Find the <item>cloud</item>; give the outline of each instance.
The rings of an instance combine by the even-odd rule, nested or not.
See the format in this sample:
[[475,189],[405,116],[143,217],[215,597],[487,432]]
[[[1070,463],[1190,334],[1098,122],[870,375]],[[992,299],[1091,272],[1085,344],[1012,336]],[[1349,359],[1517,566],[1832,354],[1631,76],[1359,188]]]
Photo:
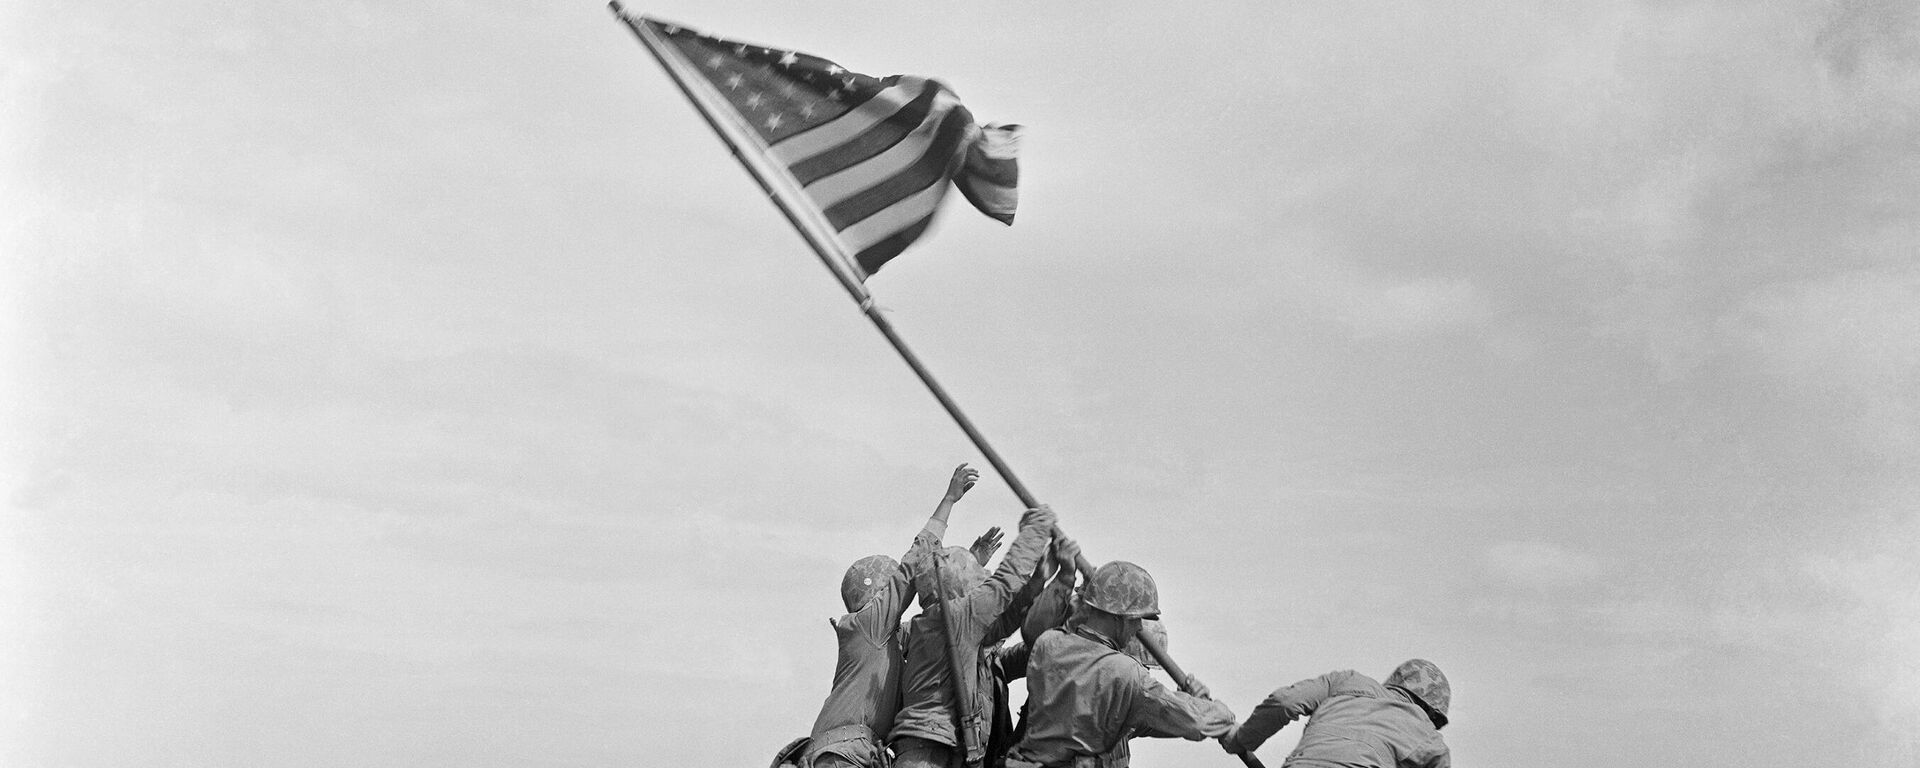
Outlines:
[[1903,270],[1856,270],[1820,279],[1775,285],[1756,292],[1719,323],[1724,333],[1757,362],[1762,375],[1795,403],[1812,409],[1844,431],[1874,459],[1905,464],[1920,456],[1920,351],[1920,269],[1910,267]]
[[[1880,726],[1866,747],[1889,765],[1913,765],[1920,756],[1920,643],[1920,515],[1911,515],[1902,523],[1875,535],[1871,542],[1855,542],[1850,553],[1805,558],[1802,572],[1839,596],[1835,609],[1837,620],[1822,624],[1820,653],[1844,659],[1853,683],[1874,695],[1873,712]],[[1908,493],[1903,508],[1913,509],[1920,493]]]
[[1393,335],[1424,332],[1477,320],[1488,312],[1483,300],[1471,282],[1463,279],[1435,279],[1414,281],[1356,293],[1346,306],[1340,308],[1345,318],[1360,336]]
[[1512,585],[1543,590],[1578,584],[1597,577],[1603,570],[1601,562],[1593,556],[1552,543],[1533,541],[1509,541],[1490,545],[1482,551],[1483,565],[1491,574]]
[[1576,258],[1592,323],[1603,336],[1641,347],[1648,366],[1669,383],[1711,375],[1711,367],[1730,351],[1715,321],[1773,286],[1908,261],[1920,218],[1908,202],[1919,194],[1911,151],[1917,132],[1909,117],[1920,104],[1920,78],[1913,75],[1912,4],[1860,0],[1840,3],[1700,4],[1620,9],[1581,30],[1576,44],[1515,85],[1518,132],[1556,150],[1543,160],[1566,187],[1539,193],[1568,207],[1545,210],[1554,247]]
[[1824,60],[1836,73],[1844,77],[1868,75],[1864,70],[1875,66],[1908,63],[1920,58],[1920,44],[1911,33],[1920,21],[1920,13],[1912,3],[1895,0],[1842,0],[1832,3],[1814,40]]

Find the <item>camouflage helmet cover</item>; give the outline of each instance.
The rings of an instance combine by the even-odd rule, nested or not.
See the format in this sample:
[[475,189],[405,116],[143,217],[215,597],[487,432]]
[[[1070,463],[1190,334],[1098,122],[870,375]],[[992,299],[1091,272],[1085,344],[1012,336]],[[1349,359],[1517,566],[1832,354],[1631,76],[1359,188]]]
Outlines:
[[1128,618],[1139,618],[1158,615],[1157,587],[1153,579],[1141,566],[1125,561],[1114,561],[1098,567],[1086,586],[1083,599],[1088,606],[1112,614]]
[[1447,723],[1451,694],[1450,683],[1435,663],[1422,659],[1411,659],[1399,665],[1384,681],[1384,685],[1399,688],[1416,698],[1435,717],[1437,726]]
[[848,612],[855,612],[863,607],[894,578],[900,567],[896,561],[885,555],[871,555],[855,562],[847,570],[841,582],[841,596]]
[[[966,548],[955,546],[947,548],[939,554],[938,573],[940,580],[938,594],[939,599],[951,600],[961,597],[986,580],[987,574],[971,551]],[[935,593],[934,587],[936,572],[930,564],[923,572],[916,575],[915,586],[923,606],[930,605]]]

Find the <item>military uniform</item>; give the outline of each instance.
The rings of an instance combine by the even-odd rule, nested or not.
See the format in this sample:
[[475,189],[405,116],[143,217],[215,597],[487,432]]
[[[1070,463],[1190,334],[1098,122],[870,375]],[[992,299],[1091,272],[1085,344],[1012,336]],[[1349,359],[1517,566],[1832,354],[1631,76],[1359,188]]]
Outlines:
[[[993,574],[957,598],[939,601],[947,607],[925,611],[911,620],[902,681],[902,706],[887,739],[895,748],[899,768],[958,765],[964,762],[952,753],[955,744],[954,687],[961,691],[966,765],[981,765],[985,760],[995,696],[992,648],[1018,628],[1039,584],[1030,582],[1051,537],[1051,526],[1023,525]],[[933,559],[943,556],[938,537],[923,533],[905,562],[916,581],[930,576]],[[965,679],[953,681],[945,630],[955,632],[955,643],[972,662],[971,668],[960,670]]]
[[1009,754],[1007,768],[1078,766],[1082,768],[1124,768],[1129,763],[1128,739],[1136,736],[1175,737],[1197,740],[1228,733],[1235,718],[1223,704],[1166,688],[1114,642],[1083,626],[1072,631],[1052,628],[1033,641],[1027,672],[1028,695],[1024,737]]
[[[892,728],[900,703],[900,679],[903,666],[901,617],[912,597],[910,577],[904,567],[896,565],[892,569],[868,575],[872,597],[858,609],[829,621],[838,638],[838,655],[832,687],[817,717],[799,763],[803,767],[847,764],[859,768],[884,768],[891,762],[881,741]],[[946,526],[938,520],[930,521],[915,538],[943,535]]]
[[[1295,768],[1450,768],[1450,753],[1430,715],[1416,698],[1397,687],[1388,687],[1354,671],[1336,671],[1273,691],[1225,741],[1229,751],[1253,751],[1285,725],[1301,717],[1309,717],[1298,744],[1283,765]],[[1446,701],[1434,702],[1444,711]]]

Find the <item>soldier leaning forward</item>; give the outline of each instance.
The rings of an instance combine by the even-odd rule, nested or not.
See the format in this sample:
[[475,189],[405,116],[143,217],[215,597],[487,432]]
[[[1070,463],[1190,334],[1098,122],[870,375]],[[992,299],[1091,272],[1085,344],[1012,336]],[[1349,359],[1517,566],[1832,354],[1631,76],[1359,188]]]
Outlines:
[[1258,705],[1246,721],[1220,740],[1228,752],[1239,753],[1256,749],[1284,725],[1304,716],[1309,718],[1298,743],[1284,764],[1290,768],[1450,768],[1450,751],[1438,732],[1447,724],[1451,692],[1450,683],[1436,665],[1420,658],[1403,662],[1382,683],[1353,671],[1336,671],[1276,690]]

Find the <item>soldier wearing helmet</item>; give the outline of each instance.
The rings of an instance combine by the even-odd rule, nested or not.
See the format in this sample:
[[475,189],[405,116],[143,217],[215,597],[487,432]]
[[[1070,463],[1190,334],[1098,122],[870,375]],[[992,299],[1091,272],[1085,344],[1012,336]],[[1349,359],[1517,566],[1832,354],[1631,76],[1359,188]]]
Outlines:
[[1303,716],[1308,717],[1299,742],[1284,765],[1297,768],[1450,768],[1450,752],[1438,731],[1445,726],[1451,696],[1448,680],[1435,664],[1422,658],[1404,661],[1382,683],[1352,671],[1336,671],[1277,690],[1256,707],[1245,722],[1220,739],[1224,749],[1235,754],[1252,751],[1285,725]]
[[[794,741],[775,762],[820,768],[882,768],[891,762],[882,741],[892,728],[900,705],[900,681],[903,664],[901,616],[912,598],[910,572],[888,555],[871,555],[852,563],[841,580],[840,591],[847,613],[829,621],[838,638],[838,655],[832,687],[807,738]],[[944,531],[951,508],[977,481],[978,471],[962,465],[953,472],[947,491],[912,546],[919,549],[928,536],[937,542]],[[975,542],[983,561],[999,543],[996,528]],[[908,549],[908,558],[917,550]]]
[[[1235,719],[1228,707],[1205,697],[1205,688],[1192,681],[1200,696],[1166,688],[1126,649],[1141,631],[1145,617],[1158,616],[1157,587],[1149,574],[1138,565],[1118,560],[1099,567],[1073,603],[1071,622],[1066,616],[1046,617],[1064,625],[1045,630],[1032,640],[1027,670],[1028,699],[1024,738],[1008,753],[1007,768],[1124,768],[1130,761],[1127,739],[1136,736],[1177,737],[1195,740],[1228,733]],[[1037,616],[1026,631],[1039,630]]]
[[[940,547],[939,531],[923,532],[905,561],[924,610],[910,621],[902,681],[902,705],[888,738],[896,753],[896,768],[928,768],[985,764],[996,698],[995,647],[1019,628],[1029,605],[1046,577],[1040,566],[1052,536],[1055,514],[1043,505],[1022,515],[1017,533],[1000,564],[990,575],[966,549]],[[965,754],[956,754],[957,745],[965,746]]]

